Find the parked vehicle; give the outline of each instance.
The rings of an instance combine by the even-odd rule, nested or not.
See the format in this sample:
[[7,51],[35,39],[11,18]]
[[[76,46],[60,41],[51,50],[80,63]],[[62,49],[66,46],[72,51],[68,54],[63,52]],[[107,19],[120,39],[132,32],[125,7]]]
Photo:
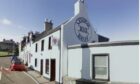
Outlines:
[[10,66],[10,70],[13,71],[27,71],[27,70],[24,64],[18,59],[14,61],[13,60]]

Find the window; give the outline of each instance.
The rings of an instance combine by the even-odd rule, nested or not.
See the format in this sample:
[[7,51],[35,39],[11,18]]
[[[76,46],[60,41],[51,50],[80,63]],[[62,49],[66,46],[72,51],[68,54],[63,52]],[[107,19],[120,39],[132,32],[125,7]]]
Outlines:
[[51,41],[51,37],[49,37],[49,41],[48,48],[49,50],[52,49]]
[[42,40],[41,43],[41,51],[44,51],[44,40]]
[[37,67],[37,57],[35,60],[35,67]]
[[93,71],[93,78],[96,79],[103,79],[108,80],[109,76],[108,74],[109,72],[109,60],[107,59],[109,59],[108,55],[104,54],[104,55],[99,54],[101,55],[94,55],[93,58],[93,66],[94,64]]
[[35,52],[37,52],[38,48],[38,44],[36,42],[35,48]]
[[47,75],[49,72],[49,59],[46,59],[46,69],[45,67],[46,70],[45,71]]

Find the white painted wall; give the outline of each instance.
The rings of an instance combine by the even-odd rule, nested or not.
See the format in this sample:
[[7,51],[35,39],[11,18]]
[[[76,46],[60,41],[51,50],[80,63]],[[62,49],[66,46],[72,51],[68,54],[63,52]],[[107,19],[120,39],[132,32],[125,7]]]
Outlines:
[[[64,35],[63,33],[64,37],[64,42],[68,44],[69,45],[79,44],[92,42],[93,41],[97,42],[98,41],[98,37],[97,34],[94,29],[90,22],[89,18],[88,20],[88,15],[86,11],[86,7],[84,2],[84,4],[80,1],[78,2],[76,2],[75,11],[77,8],[78,7],[80,11],[79,10],[77,14],[76,12],[76,15],[72,17],[69,21],[64,24],[63,23],[63,28],[64,32],[63,30]],[[88,32],[91,37],[88,41],[84,42],[80,40],[79,39],[76,34],[76,30],[75,29],[79,28],[76,24],[75,26],[76,22],[76,20],[80,17],[81,17],[85,18],[90,25],[88,30],[92,31],[90,32],[92,33]],[[83,27],[87,27],[85,23],[82,23],[85,21],[81,21],[80,25]]]
[[[62,76],[67,76],[68,71],[67,68],[68,67],[67,64],[68,66],[67,62],[68,58],[66,57],[68,56],[67,53],[68,55],[67,50],[67,46],[69,45],[80,44],[87,43],[95,41],[96,42],[98,41],[98,37],[92,25],[91,24],[89,18],[88,20],[88,15],[86,11],[86,4],[84,3],[80,0],[78,0],[75,4],[75,9],[74,16],[68,21],[61,26],[62,30],[62,47],[61,45],[62,49]],[[78,18],[79,18],[81,17],[87,20],[84,24],[84,21],[81,21],[79,25],[81,25],[83,27],[87,28],[88,34],[82,33],[84,32],[80,32],[80,34],[84,37],[86,37],[86,34],[88,37],[88,41],[82,41],[78,38],[78,34],[75,32],[79,32],[77,31],[80,30],[80,26],[79,28],[78,24],[76,24]],[[91,26],[87,27],[87,25],[88,24]]]
[[[59,64],[60,50],[60,44],[59,44],[60,42],[58,44],[58,45],[52,45],[52,49],[50,51],[48,48],[49,37],[53,37],[52,36],[56,38],[60,41],[60,34],[60,30],[57,31],[47,36],[32,44],[31,43],[31,47],[28,43],[26,46],[24,51],[22,52],[20,52],[21,57],[23,56],[27,58],[27,55],[25,55],[27,51],[31,53],[33,54],[31,55],[33,55],[31,59],[31,63],[28,62],[28,66],[33,66],[34,69],[40,72],[40,60],[43,59],[43,76],[48,77],[46,78],[50,78],[50,72],[51,74],[50,70],[49,71],[49,74],[46,74],[45,71],[45,66],[46,68],[45,63],[46,61],[44,60],[49,59],[49,63],[50,61],[50,59],[55,59],[56,61],[56,78],[55,78],[58,83],[59,79]],[[44,51],[41,51],[41,41],[44,40]],[[37,42],[38,46],[38,49],[37,50],[39,51],[35,52],[35,46]],[[37,58],[37,67],[35,67],[35,58]],[[50,65],[49,67],[50,68],[48,69],[52,69],[50,67],[51,67]]]
[[102,48],[96,48],[93,50],[92,48],[91,52],[102,53],[106,52],[110,53],[110,75],[111,81],[128,82],[137,82],[138,84],[138,75],[139,71],[138,66],[138,60],[139,62],[138,57],[139,59],[138,51],[139,53],[138,45],[136,46],[124,46],[112,47],[104,48],[106,47]]
[[[138,81],[139,75],[138,76],[139,71],[138,66],[139,66],[138,61],[139,63],[138,57],[139,59],[138,51],[139,53],[138,45],[129,45],[125,46],[120,46],[102,47],[95,47],[87,48],[81,49],[83,48],[69,49],[68,52],[68,59],[69,57],[68,64],[68,76],[73,77],[79,78],[92,79],[92,55],[95,54],[100,54],[107,53],[109,54],[110,62],[110,81],[113,82],[123,82],[138,83],[139,79]],[[83,74],[82,74],[81,70],[83,69]],[[82,67],[83,65],[83,68]]]
[[82,64],[82,56],[81,58],[82,54],[82,49],[69,49],[68,52],[68,76],[70,77],[77,78],[81,78]]
[[[39,71],[40,71],[40,60],[43,59],[44,63],[43,61],[44,65],[44,69],[43,67],[44,71],[43,70],[44,73],[42,74],[46,77],[50,78],[50,73],[51,73],[49,69],[49,74],[46,74],[45,71],[45,59],[55,59],[56,61],[56,79],[55,77],[56,81],[59,81],[59,64],[60,50],[60,46],[58,45],[53,45],[51,50],[48,49],[48,41],[50,36],[53,36],[57,38],[58,39],[60,39],[60,31],[56,31],[58,32],[55,32],[46,37],[42,39],[35,43],[38,43],[38,51],[35,55],[35,58],[37,58],[39,62],[38,63],[39,66],[35,69]],[[45,47],[44,46],[44,51],[41,51],[41,41],[44,40],[45,41],[44,45]],[[35,47],[34,50],[35,52]],[[50,63],[50,60],[49,61]],[[50,67],[49,68],[50,70]]]

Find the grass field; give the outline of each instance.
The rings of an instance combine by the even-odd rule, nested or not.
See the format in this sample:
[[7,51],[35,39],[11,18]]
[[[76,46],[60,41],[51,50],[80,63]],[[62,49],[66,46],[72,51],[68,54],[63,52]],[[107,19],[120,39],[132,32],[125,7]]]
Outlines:
[[0,56],[8,56],[13,54],[6,51],[0,51]]

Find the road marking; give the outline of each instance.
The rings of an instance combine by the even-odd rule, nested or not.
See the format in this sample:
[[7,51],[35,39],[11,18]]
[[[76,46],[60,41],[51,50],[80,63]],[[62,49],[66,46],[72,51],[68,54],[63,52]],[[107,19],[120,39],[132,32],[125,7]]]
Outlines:
[[0,79],[1,81],[2,73],[2,65],[0,68]]
[[34,80],[36,84],[40,84],[37,80],[27,73],[25,71],[24,74],[25,74],[33,80]]
[[0,73],[0,79],[1,81],[2,74],[1,70]]

